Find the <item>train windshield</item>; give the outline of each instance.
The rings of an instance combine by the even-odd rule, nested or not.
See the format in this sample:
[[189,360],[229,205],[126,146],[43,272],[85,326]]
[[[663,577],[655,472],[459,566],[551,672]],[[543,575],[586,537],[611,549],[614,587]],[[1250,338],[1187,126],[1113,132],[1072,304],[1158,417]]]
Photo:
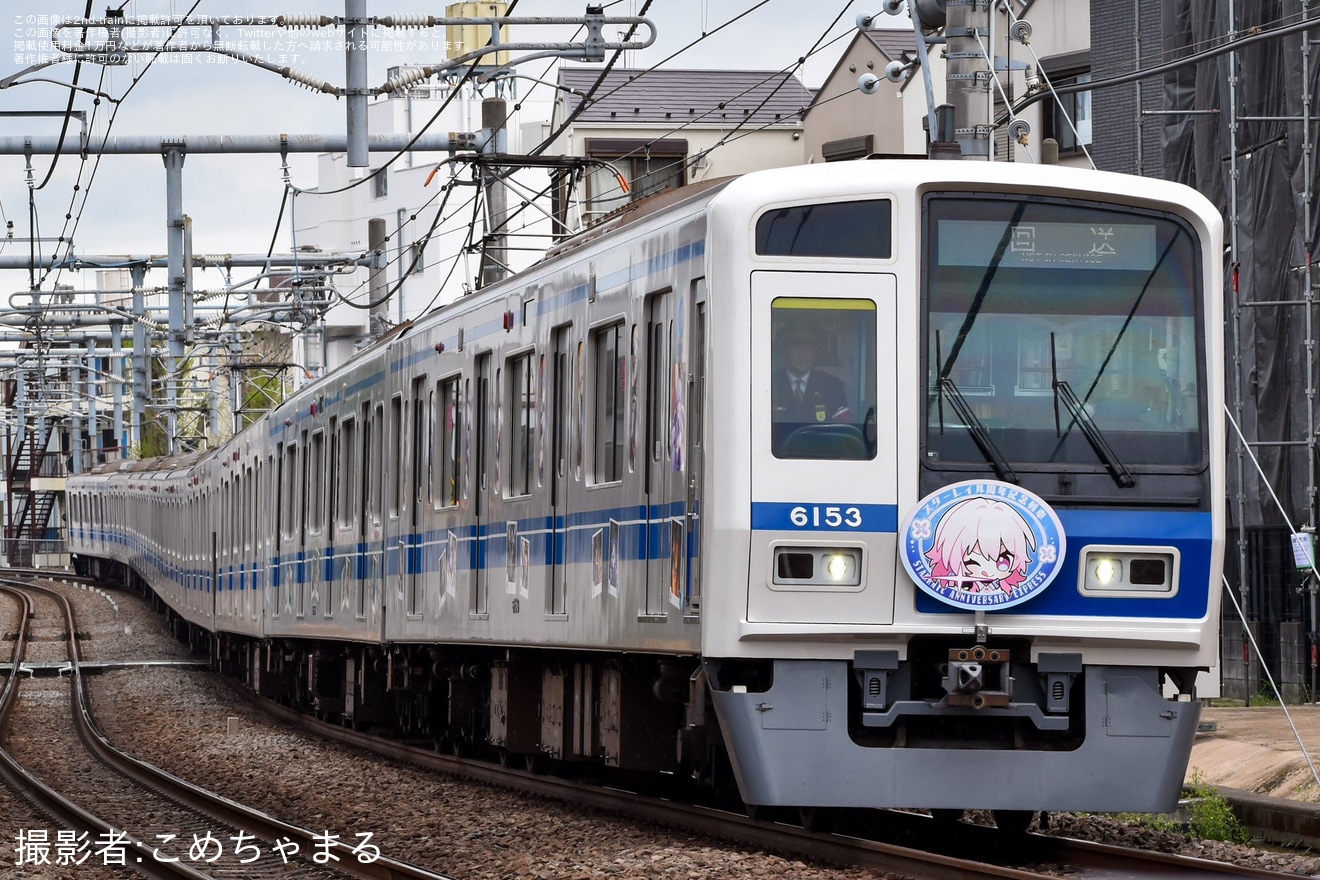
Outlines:
[[1033,198],[933,195],[925,203],[926,462],[990,465],[1003,478],[1019,465],[1107,468],[1120,485],[1132,485],[1127,469],[1136,466],[1194,466],[1202,462],[1198,247],[1188,227],[1168,215],[1109,206]]

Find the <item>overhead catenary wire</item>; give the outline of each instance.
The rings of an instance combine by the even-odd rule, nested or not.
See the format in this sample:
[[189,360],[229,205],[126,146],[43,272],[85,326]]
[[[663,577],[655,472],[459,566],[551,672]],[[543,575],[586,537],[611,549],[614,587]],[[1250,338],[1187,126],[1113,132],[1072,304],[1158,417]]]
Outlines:
[[[764,1],[753,5],[741,12],[732,19],[718,26],[715,31],[705,32],[698,38],[693,40],[687,45],[669,56],[671,59],[704,40],[709,39],[712,35],[728,27],[766,5]],[[444,231],[444,224],[446,217],[438,216],[432,220],[438,221],[430,224],[430,228],[418,239],[418,243],[432,242],[440,236],[449,234]],[[433,249],[427,249],[423,252],[422,248],[403,252],[411,255],[410,269],[419,264],[423,266],[433,266],[442,261],[437,261],[425,258],[434,253]],[[284,221],[286,206],[295,195],[286,193],[282,196],[271,241],[275,241],[278,237],[278,231]],[[422,218],[418,215],[424,214],[424,209],[416,209],[412,215],[398,225],[393,235],[398,235],[410,228]],[[474,242],[471,228],[469,226],[466,240],[455,256],[455,260],[464,259],[471,252]],[[532,196],[523,200],[523,204],[510,214],[510,218],[527,211],[529,207],[535,211],[537,196]],[[446,188],[445,196],[449,203],[446,213],[454,213],[462,210],[462,205],[454,206],[452,198],[452,188]],[[135,77],[132,84],[124,94],[126,97],[141,81],[147,72],[145,69]],[[737,139],[742,134],[730,132],[722,139],[721,144],[729,143]],[[735,131],[748,131],[748,124],[743,120]],[[466,204],[476,210],[480,209],[477,202],[469,199]],[[457,266],[457,262],[450,266],[449,277],[451,277]],[[544,196],[548,190],[548,186],[540,191],[539,196]],[[391,259],[387,265],[395,265],[398,259]],[[273,248],[267,247],[267,255],[273,254]],[[329,191],[319,191],[315,194],[329,194]],[[396,157],[405,153],[406,149],[395,154]],[[509,172],[504,172],[503,176],[507,181]],[[353,183],[360,186],[364,179]],[[612,5],[616,5],[622,0],[616,0]],[[198,3],[194,3],[192,9],[197,8]],[[515,112],[521,105],[515,104]],[[151,68],[150,60],[146,67]],[[84,195],[84,207],[87,200]],[[437,296],[442,292],[437,290]],[[83,212],[79,211],[79,218]],[[648,1],[647,8],[651,5]],[[409,259],[405,255],[404,259]],[[49,277],[49,273],[45,277]]]

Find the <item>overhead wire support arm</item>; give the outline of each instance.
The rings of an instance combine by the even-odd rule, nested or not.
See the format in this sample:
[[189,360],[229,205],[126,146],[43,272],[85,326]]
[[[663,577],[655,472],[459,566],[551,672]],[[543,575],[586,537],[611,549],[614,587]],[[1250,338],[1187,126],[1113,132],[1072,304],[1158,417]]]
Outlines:
[[[492,41],[487,45],[429,65],[407,66],[373,93],[384,94],[405,90],[410,86],[450,69],[466,66],[490,54],[514,51],[534,52],[535,54],[520,57],[516,63],[547,57],[558,57],[587,62],[604,61],[607,51],[637,50],[652,46],[656,37],[655,25],[648,18],[637,16],[607,16],[589,11],[585,17],[547,17],[427,18],[432,25],[489,25],[492,30]],[[580,42],[541,43],[537,42],[500,42],[499,30],[508,25],[582,25],[589,31],[586,39]],[[644,40],[612,41],[603,38],[602,31],[605,25],[644,25],[650,33]],[[515,62],[500,64],[495,70],[507,67]],[[491,76],[488,70],[483,76]]]
[[[292,29],[332,27],[347,22],[343,17],[310,14],[269,16],[214,16],[155,18],[141,24],[129,18],[66,20],[51,30],[51,45],[64,56],[46,65],[75,60],[118,66],[127,64],[129,54],[207,52],[225,55],[276,73],[308,87],[337,97],[347,94],[347,89],[226,46],[219,38],[219,28],[268,26]],[[402,82],[399,76],[370,91],[373,95],[387,94],[448,69],[465,66],[491,53],[515,51],[537,52],[532,58],[561,57],[583,61],[604,61],[607,51],[643,49],[655,43],[656,27],[649,18],[634,16],[609,16],[589,11],[585,16],[460,18],[417,15],[369,17],[355,21],[372,26],[410,28],[469,25],[489,25],[495,33],[490,44],[433,64],[407,68],[408,72],[421,75]],[[582,42],[501,42],[498,36],[499,28],[510,26],[577,25],[587,28],[587,36]],[[124,41],[125,30],[162,27],[211,29],[211,42],[136,44]],[[644,25],[650,32],[644,40],[613,41],[603,38],[604,27],[614,25]],[[61,41],[60,32],[66,28],[84,31],[104,28],[109,36],[105,41],[68,45]]]
[[[379,17],[366,15],[366,0],[345,0],[345,16],[333,17],[314,13],[272,16],[214,16],[155,18],[143,22],[120,15],[99,19],[78,19],[62,22],[51,30],[51,43],[66,59],[120,66],[127,64],[129,54],[151,53],[208,52],[227,56],[275,73],[310,89],[347,100],[348,167],[368,166],[367,99],[372,96],[394,93],[446,70],[473,65],[492,53],[531,52],[517,61],[556,56],[581,61],[604,61],[607,51],[636,50],[652,45],[656,36],[655,24],[643,16],[604,16],[602,6],[588,6],[583,17],[521,17],[499,16],[471,18],[441,17],[418,14]],[[346,83],[342,87],[287,66],[281,66],[227,45],[221,39],[220,28],[264,26],[312,29],[343,26],[346,56]],[[431,65],[412,67],[373,89],[367,84],[367,29],[377,27],[416,28],[489,25],[492,34],[487,45]],[[575,25],[586,29],[587,35],[582,42],[503,42],[500,29],[509,26]],[[149,46],[126,43],[125,30],[171,26],[171,38]],[[649,33],[645,40],[609,41],[603,36],[604,28],[611,25],[645,26]],[[173,43],[173,37],[184,27],[210,29],[210,42]],[[72,45],[61,41],[61,32],[67,28],[80,32],[81,41]],[[104,30],[107,38],[99,42],[87,41],[88,30]],[[497,70],[510,64],[500,59]]]

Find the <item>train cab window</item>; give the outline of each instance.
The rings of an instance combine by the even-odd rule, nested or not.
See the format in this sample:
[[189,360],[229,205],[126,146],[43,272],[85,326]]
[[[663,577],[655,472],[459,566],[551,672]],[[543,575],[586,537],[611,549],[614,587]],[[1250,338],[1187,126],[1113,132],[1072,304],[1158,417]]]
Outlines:
[[761,215],[756,224],[756,254],[765,256],[830,257],[888,259],[892,251],[892,203],[885,199],[792,206],[771,210]]
[[772,422],[771,429],[773,455],[782,459],[870,460],[875,456],[876,414],[876,306],[869,300],[781,297],[772,302],[771,391]]
[[432,473],[436,483],[431,494],[440,508],[456,507],[461,501],[460,479],[462,458],[463,416],[461,397],[461,376],[439,381],[437,389],[438,406],[435,413],[437,424],[434,432],[436,461]]
[[595,402],[592,423],[593,483],[605,483],[622,479],[624,458],[625,430],[624,380],[626,372],[626,349],[623,336],[624,325],[620,323],[596,331],[592,334]]
[[536,444],[538,387],[536,377],[536,362],[534,352],[530,352],[509,359],[506,372],[508,379],[506,418],[509,432],[509,461],[507,490],[510,496],[526,496],[532,493],[536,479]]

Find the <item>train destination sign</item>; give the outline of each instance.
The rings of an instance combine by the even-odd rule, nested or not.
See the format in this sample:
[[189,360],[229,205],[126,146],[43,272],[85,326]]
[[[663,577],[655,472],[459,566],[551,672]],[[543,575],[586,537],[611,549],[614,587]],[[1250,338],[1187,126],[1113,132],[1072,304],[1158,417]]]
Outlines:
[[1148,271],[1156,266],[1156,228],[1154,224],[1123,224],[1101,221],[1089,223],[1034,222],[1007,226],[1001,221],[941,219],[938,224],[939,242],[939,266],[984,268],[994,264],[1007,228],[1010,234],[997,263],[1000,268],[1051,268],[1056,267]]

